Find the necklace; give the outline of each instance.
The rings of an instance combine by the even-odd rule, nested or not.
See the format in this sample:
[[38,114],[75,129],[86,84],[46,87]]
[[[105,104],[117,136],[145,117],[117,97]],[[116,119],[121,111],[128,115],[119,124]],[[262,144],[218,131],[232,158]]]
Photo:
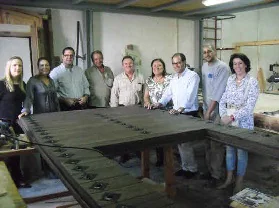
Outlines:
[[163,76],[161,77],[157,78],[159,77],[154,77],[154,81],[158,83],[162,82],[162,80],[164,77]]
[[241,83],[243,79],[242,77],[240,80],[236,77],[235,79],[237,83]]

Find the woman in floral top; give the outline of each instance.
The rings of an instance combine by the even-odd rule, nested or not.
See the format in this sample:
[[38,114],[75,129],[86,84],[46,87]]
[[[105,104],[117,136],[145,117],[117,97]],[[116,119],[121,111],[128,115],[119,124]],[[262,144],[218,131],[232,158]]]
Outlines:
[[[220,115],[221,119],[224,124],[229,125],[237,126],[241,128],[252,129],[254,128],[254,120],[253,113],[254,109],[259,93],[258,83],[256,79],[250,76],[248,73],[250,70],[250,61],[246,55],[240,53],[236,53],[231,56],[229,65],[233,74],[228,78],[226,89],[220,101],[219,108]],[[233,172],[235,168],[236,163],[236,154],[237,156],[237,163],[236,180],[234,192],[239,192],[242,188],[243,178],[245,174],[248,160],[248,152],[242,149],[237,148],[229,146],[226,147],[226,155],[227,177],[225,183],[218,187],[221,189],[228,187],[233,181]]]
[[[172,75],[167,75],[165,67],[165,64],[163,60],[159,58],[155,59],[151,62],[152,73],[150,77],[146,80],[146,84],[144,96],[144,106],[149,109],[151,109],[153,104],[158,102],[162,96],[164,92],[170,83],[171,78],[172,80]],[[156,148],[157,158],[156,166],[161,166],[163,163],[163,149],[161,148]],[[170,103],[167,105],[171,105]]]

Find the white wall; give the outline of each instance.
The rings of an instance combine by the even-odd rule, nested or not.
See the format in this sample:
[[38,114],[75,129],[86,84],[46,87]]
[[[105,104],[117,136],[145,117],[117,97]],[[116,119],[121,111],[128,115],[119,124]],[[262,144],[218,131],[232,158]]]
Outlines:
[[[194,21],[173,18],[153,17],[138,15],[119,14],[100,12],[94,12],[93,19],[93,42],[94,50],[99,49],[103,51],[106,65],[110,66],[116,75],[122,71],[121,62],[122,58],[125,53],[125,49],[126,45],[131,44],[137,46],[141,55],[142,67],[142,72],[145,77],[149,76],[151,72],[150,64],[152,59],[160,57],[165,61],[167,71],[171,73],[174,71],[171,64],[171,56],[177,52],[181,52],[185,54],[187,59],[187,63],[194,67],[198,67],[199,62],[195,54],[198,49],[197,40],[195,36],[195,26]],[[54,56],[61,56],[62,49],[67,46],[72,46],[76,51],[76,35],[77,31],[76,24],[80,20],[81,35],[80,40],[79,56],[86,53],[85,26],[85,14],[83,11],[73,10],[51,9],[52,15],[52,20],[54,47]],[[44,8],[34,8],[22,7],[21,9],[42,13],[46,13]],[[79,60],[79,65],[83,68],[87,68],[86,61]]]
[[26,83],[32,75],[31,64],[30,50],[29,43],[30,42],[28,38],[5,37],[0,37],[0,79],[2,79],[5,75],[5,70],[6,64],[9,59],[14,56],[18,56],[22,58],[23,62],[23,79]]
[[[236,18],[222,21],[222,47],[233,47],[234,44],[238,42],[263,41],[279,39],[279,26],[278,22],[279,16],[279,6],[270,8],[262,9],[246,12],[235,13]],[[270,45],[268,46],[253,46],[241,47],[241,52],[246,54],[251,61],[252,67],[251,73],[255,78],[257,75],[257,71],[261,66],[262,70],[263,68],[265,80],[272,74],[269,70],[269,65],[279,61],[279,45]],[[228,63],[231,51],[222,51],[222,59]],[[277,84],[277,88],[279,87]]]
[[174,53],[179,52],[186,54],[187,62],[192,66],[197,66],[198,62],[196,64],[194,56],[195,50],[199,47],[195,47],[194,22],[187,20],[180,20],[173,18],[152,17],[146,16],[108,13],[101,13],[95,12],[93,16],[93,26],[94,50],[99,49],[103,51],[105,64],[111,67],[115,75],[116,75],[122,72],[121,61],[124,54],[126,45],[131,44],[136,45],[141,55],[142,65],[141,72],[146,77],[150,76],[151,72],[150,64],[152,59],[160,57],[166,62],[166,68],[168,72],[174,72],[171,63],[171,57]]
[[[77,39],[77,21],[80,21],[80,27],[81,35],[80,33],[79,54],[77,54],[82,56],[82,55],[86,53],[86,43],[85,36],[84,23],[85,25],[84,13],[83,11],[75,10],[69,10],[53,9],[51,10],[52,14],[52,21],[53,35],[54,55],[57,56],[61,56],[63,48],[69,46],[75,49],[76,51]],[[80,59],[78,60],[79,64],[78,65],[82,68],[86,68],[86,60],[84,61]]]
[[[51,9],[52,17],[53,41],[54,52],[54,56],[60,56],[61,58],[63,48],[68,46],[73,47],[76,51],[77,37],[77,21],[80,21],[80,32],[81,30],[80,38],[79,51],[79,55],[83,56],[86,52],[86,45],[87,45],[85,37],[85,15],[84,11],[78,10]],[[39,14],[45,14],[47,8],[27,7],[15,7],[13,8],[19,8],[19,9],[38,13]],[[78,65],[82,68],[86,68],[87,64],[86,60],[84,61],[80,59]],[[21,32],[25,32],[21,29],[20,27]]]
[[[23,62],[23,72],[24,76],[23,79],[26,83],[28,80],[32,75],[31,65],[30,48],[30,40],[27,38],[5,37],[0,37],[0,79],[4,77],[5,75],[5,70],[6,64],[9,59],[14,56],[18,56],[22,58]],[[8,32],[6,31],[13,32],[30,32],[30,26],[26,25],[18,25],[4,24],[0,24],[0,31],[3,32],[3,31]]]

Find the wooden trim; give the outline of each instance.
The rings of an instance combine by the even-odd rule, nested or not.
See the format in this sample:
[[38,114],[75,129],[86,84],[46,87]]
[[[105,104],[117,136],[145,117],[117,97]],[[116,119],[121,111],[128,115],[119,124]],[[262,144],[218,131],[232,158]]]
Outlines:
[[235,48],[233,52],[238,53],[240,52],[240,48],[244,46],[255,46],[270,45],[277,45],[279,44],[279,40],[275,39],[275,40],[257,41],[243,42],[239,42],[234,44]]
[[279,118],[275,116],[270,116],[258,113],[254,113],[255,126],[266,129],[271,130],[273,130],[279,132]]
[[173,153],[173,149],[171,145],[167,145],[169,146],[164,147],[164,165],[165,183],[165,190],[168,196],[170,197],[174,197],[176,194],[176,189],[174,185],[175,185],[174,170],[174,164]]
[[23,10],[18,8],[8,6],[2,5],[1,4],[0,9],[8,10],[21,13],[27,15],[33,16],[38,18],[38,19],[42,18],[42,16],[35,12]]
[[43,201],[56,198],[60,197],[69,196],[72,194],[68,191],[62,191],[64,192],[60,192],[46,195],[35,197],[27,198],[23,198],[24,202],[27,204],[35,203],[36,202]]
[[0,31],[0,36],[3,37],[12,37],[27,38],[31,38],[32,36],[31,32],[27,33],[26,31],[26,33],[22,32],[14,32],[4,31]]
[[37,64],[38,57],[39,53],[38,48],[38,34],[36,30],[36,27],[32,25],[31,26],[31,42],[30,40],[31,46],[30,44],[31,52],[30,50],[32,59],[31,61],[33,66],[32,69],[33,76],[39,73],[39,72],[36,66]]
[[277,45],[279,44],[279,40],[267,40],[265,41],[259,41],[243,42],[239,42],[235,44],[235,45],[239,47],[244,46],[254,46],[269,45]]
[[10,150],[0,150],[0,157],[8,157],[22,155],[26,155],[30,154],[35,153],[37,152],[35,148],[31,147],[27,147],[26,149]]
[[2,188],[5,192],[1,195],[1,207],[10,207],[14,208],[18,207],[25,208],[27,207],[25,203],[20,195],[16,186],[11,176],[7,167],[4,162],[0,161],[0,182],[1,190]]
[[45,28],[46,32],[45,34],[46,36],[46,40],[48,44],[48,52],[47,56],[48,55],[51,66],[53,68],[55,67],[54,54],[54,47],[53,43],[54,43],[53,39],[52,20],[52,14],[51,9],[47,9],[46,11],[47,17],[48,15],[47,27]]
[[149,169],[150,162],[149,161],[149,149],[144,149],[141,153],[141,166],[142,176],[146,178],[150,178]]
[[0,14],[1,18],[0,19],[0,23],[5,24],[18,24],[29,25],[33,25],[37,27],[42,27],[42,16],[37,14],[37,13],[32,12],[28,12],[20,9],[7,7],[0,6]]
[[38,71],[36,65],[38,58],[38,39],[36,31],[34,26],[31,25],[30,28],[31,28],[31,32],[24,33],[22,32],[14,32],[4,31],[0,32],[0,37],[12,37],[25,38],[29,38],[30,49],[30,53],[31,61],[30,60],[32,72],[33,75],[38,73]]

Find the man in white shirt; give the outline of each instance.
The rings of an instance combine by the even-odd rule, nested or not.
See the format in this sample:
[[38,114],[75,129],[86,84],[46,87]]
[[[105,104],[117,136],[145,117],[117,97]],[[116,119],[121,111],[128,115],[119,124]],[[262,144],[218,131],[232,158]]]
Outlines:
[[[168,87],[157,104],[153,105],[156,108],[164,106],[172,99],[173,103],[173,108],[169,112],[170,114],[175,115],[179,114],[190,115],[197,117],[198,115],[198,98],[197,96],[200,79],[197,73],[188,69],[186,66],[186,58],[184,54],[180,53],[175,53],[172,58],[172,64],[175,72],[176,72]],[[191,145],[188,141],[187,143],[179,144],[178,147],[181,158],[181,169],[174,174],[177,176],[183,176],[188,179],[194,177],[197,172],[197,163],[194,156],[194,152]]]

